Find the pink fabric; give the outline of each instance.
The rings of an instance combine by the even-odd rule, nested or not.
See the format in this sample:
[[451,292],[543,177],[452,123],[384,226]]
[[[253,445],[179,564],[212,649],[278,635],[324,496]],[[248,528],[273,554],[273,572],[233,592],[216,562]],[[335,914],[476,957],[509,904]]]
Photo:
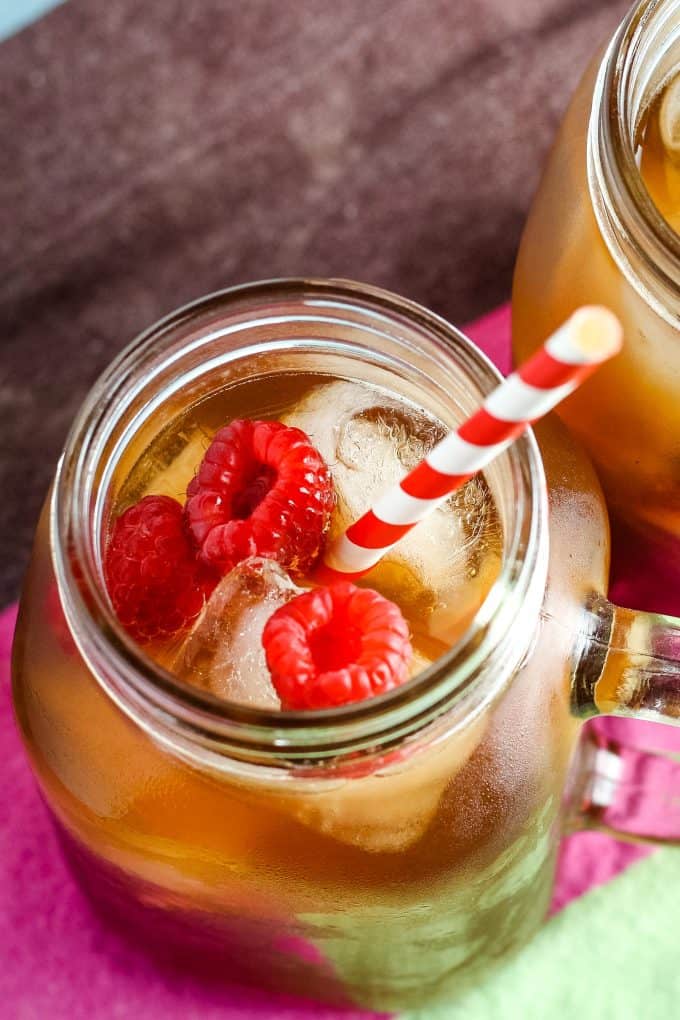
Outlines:
[[[0,802],[5,820],[0,832],[0,952],[0,1015],[31,1020],[48,1016],[53,1020],[83,1020],[105,1016],[258,1020],[332,1020],[359,1020],[376,1014],[322,1008],[316,1005],[237,988],[224,991],[163,969],[101,924],[93,915],[66,870],[27,766],[10,708],[9,653],[16,612],[12,606],[0,614],[0,745],[3,751],[3,766],[0,772]],[[564,841],[553,907],[557,910],[588,889],[606,881],[647,851],[594,834],[581,834]],[[680,614],[677,580],[664,557],[649,554],[618,536],[612,597],[622,603]],[[469,333],[505,372],[509,367],[509,311],[504,306],[470,327]],[[652,733],[654,743],[680,750],[680,731],[618,720],[601,720],[597,724],[613,735],[638,740]]]
[[476,343],[503,374],[508,374],[511,368],[511,356],[510,343],[511,323],[510,304],[505,304],[465,327],[465,333]]

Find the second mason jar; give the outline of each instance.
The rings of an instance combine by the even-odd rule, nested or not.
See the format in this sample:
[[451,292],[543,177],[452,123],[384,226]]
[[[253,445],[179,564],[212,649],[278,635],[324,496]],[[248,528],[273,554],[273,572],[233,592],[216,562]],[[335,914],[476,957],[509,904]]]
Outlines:
[[558,135],[524,232],[516,268],[513,297],[513,343],[517,361],[526,357],[578,304],[603,302],[617,312],[625,327],[625,352],[561,406],[560,414],[586,445],[597,466],[610,505],[617,516],[661,538],[670,536],[674,550],[680,531],[680,238],[671,227],[668,207],[662,211],[645,184],[644,155],[655,127],[649,118],[658,114],[658,97],[680,67],[680,2],[676,0],[644,0],[629,13],[603,56],[595,59],[577,90]]

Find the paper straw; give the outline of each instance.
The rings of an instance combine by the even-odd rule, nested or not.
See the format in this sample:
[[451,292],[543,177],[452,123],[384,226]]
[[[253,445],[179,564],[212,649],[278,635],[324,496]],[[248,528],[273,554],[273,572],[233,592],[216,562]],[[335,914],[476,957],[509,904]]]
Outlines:
[[619,321],[609,310],[598,306],[586,306],[577,310],[528,361],[499,385],[486,399],[481,408],[457,429],[444,437],[416,467],[378,499],[374,506],[327,547],[318,577],[325,583],[356,578],[368,572],[408,531],[440,505],[456,490],[505,450],[529,425],[545,415],[570,394],[603,363],[618,353],[622,344],[622,330]]

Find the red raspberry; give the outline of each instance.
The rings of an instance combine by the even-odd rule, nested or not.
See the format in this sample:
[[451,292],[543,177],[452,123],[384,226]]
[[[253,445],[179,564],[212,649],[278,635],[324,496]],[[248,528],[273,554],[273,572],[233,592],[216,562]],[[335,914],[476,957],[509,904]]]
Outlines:
[[329,587],[320,587],[304,593],[276,610],[265,625],[262,640],[272,681],[285,709],[318,709],[337,706],[383,693],[403,683],[408,677],[412,651],[407,624],[398,606],[371,589],[359,588],[349,582],[341,582]]
[[129,508],[115,521],[105,558],[105,573],[109,594],[115,611],[121,623],[131,636],[141,642],[167,638],[190,625],[199,614],[216,581],[215,575],[198,562],[184,524],[182,506],[168,496],[148,496]]
[[320,553],[334,503],[334,491],[329,469],[304,432],[279,422],[243,420],[234,421],[217,432],[188,490],[185,512],[202,560],[225,573],[245,558],[258,556],[276,560],[295,574],[305,574]]

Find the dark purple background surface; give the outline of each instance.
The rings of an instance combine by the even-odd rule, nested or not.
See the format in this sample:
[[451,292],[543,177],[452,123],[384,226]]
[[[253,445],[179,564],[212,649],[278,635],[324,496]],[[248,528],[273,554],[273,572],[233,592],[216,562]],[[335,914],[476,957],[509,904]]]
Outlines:
[[321,0],[298,2],[213,0],[71,0],[0,47],[0,585],[0,606],[16,594],[39,507],[69,424],[85,391],[112,356],[141,329],[174,307],[211,290],[239,282],[278,275],[339,275],[379,284],[417,299],[460,324],[507,298],[518,238],[544,155],[568,96],[593,50],[611,31],[627,6],[626,0]]

